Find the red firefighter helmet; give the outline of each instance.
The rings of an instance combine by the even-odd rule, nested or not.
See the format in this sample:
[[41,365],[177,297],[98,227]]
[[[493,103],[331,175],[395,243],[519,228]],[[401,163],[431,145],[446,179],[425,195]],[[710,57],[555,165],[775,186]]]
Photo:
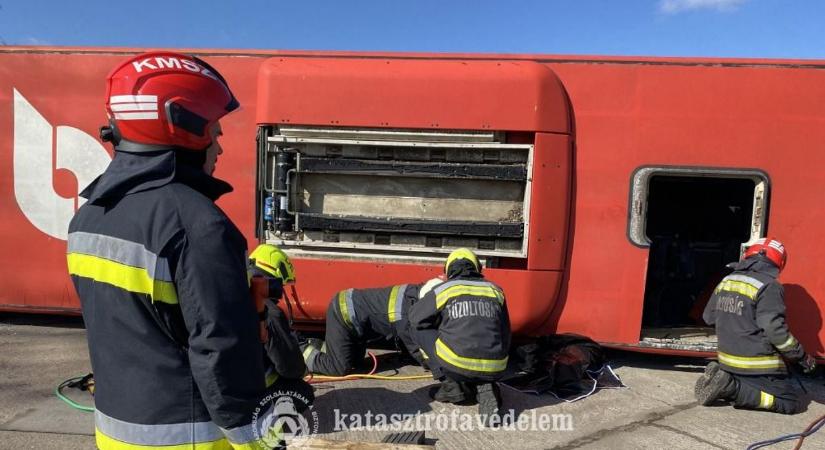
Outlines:
[[776,265],[781,270],[783,269],[787,261],[787,253],[783,244],[778,240],[771,238],[760,238],[745,250],[743,257],[745,259],[755,255],[763,255]]
[[112,130],[107,134],[103,129],[100,136],[105,140],[125,141],[154,146],[172,146],[195,150],[203,150],[211,144],[210,127],[223,117],[240,106],[224,78],[212,67],[196,57],[165,51],[146,53],[132,57],[115,68],[107,78],[106,108]]

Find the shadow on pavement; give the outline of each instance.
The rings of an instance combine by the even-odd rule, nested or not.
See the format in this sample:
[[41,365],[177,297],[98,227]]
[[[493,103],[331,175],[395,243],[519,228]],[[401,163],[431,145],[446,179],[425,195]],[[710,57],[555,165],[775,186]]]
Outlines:
[[7,325],[47,326],[48,327],[75,328],[85,328],[82,316],[76,315],[37,314],[15,313],[0,313],[0,324]]
[[316,391],[315,409],[318,413],[319,421],[319,433],[323,434],[332,432],[345,431],[341,429],[342,425],[349,429],[368,425],[364,422],[369,416],[374,426],[380,415],[389,420],[383,426],[389,426],[403,421],[402,416],[408,417],[420,413],[422,414],[432,410],[425,387],[409,393],[401,393],[380,387],[363,388],[359,387],[342,387],[321,392]]
[[696,373],[702,373],[709,359],[698,357],[690,357],[654,354],[650,354],[612,349],[607,349],[607,358],[611,366],[615,369],[623,367],[627,367],[658,370],[678,371]]

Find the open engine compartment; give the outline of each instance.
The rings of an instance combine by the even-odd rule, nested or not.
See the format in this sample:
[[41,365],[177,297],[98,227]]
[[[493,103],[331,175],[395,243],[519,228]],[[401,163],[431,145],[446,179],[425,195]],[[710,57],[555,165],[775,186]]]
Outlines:
[[414,259],[441,258],[455,248],[468,247],[487,260],[487,266],[494,265],[497,257],[527,257],[533,144],[506,143],[504,133],[463,131],[399,130],[276,126],[268,128],[260,157],[264,164],[264,199],[263,232],[266,240],[297,252],[309,253],[321,251],[341,257],[367,256],[371,258]]

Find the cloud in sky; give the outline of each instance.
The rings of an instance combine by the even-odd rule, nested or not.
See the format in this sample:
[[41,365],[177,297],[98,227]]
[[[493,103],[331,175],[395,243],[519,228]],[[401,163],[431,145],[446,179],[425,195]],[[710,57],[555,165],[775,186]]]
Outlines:
[[43,46],[49,46],[54,44],[49,41],[32,36],[29,36],[24,38],[20,41],[20,45]]
[[721,12],[732,11],[737,9],[740,5],[744,4],[747,0],[660,0],[659,5],[659,10],[664,13],[669,14],[675,14],[686,11],[702,9],[709,9]]

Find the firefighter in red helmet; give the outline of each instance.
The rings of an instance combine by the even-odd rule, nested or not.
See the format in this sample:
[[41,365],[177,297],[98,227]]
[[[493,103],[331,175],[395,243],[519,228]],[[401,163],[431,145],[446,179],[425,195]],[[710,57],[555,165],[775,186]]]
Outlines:
[[96,385],[96,445],[102,449],[203,448],[265,448],[267,434],[255,427],[254,413],[262,425],[273,407],[261,401],[266,397],[264,355],[259,338],[258,317],[250,295],[247,273],[246,240],[214,201],[233,189],[229,184],[212,176],[221,147],[217,140],[222,133],[219,120],[240,106],[224,78],[209,64],[193,56],[169,52],[149,52],[128,59],[108,74],[106,103],[109,125],[101,129],[101,138],[114,144],[114,157],[107,169],[80,194],[87,200],[70,223],[67,254],[68,269],[81,302]]
[[777,278],[787,262],[787,253],[783,244],[772,238],[761,238],[748,247],[739,262],[732,265],[734,272],[723,279],[716,288],[702,316],[708,324],[715,325],[718,338],[718,361],[711,362],[695,386],[696,399],[703,405],[709,405],[719,400],[731,400],[736,407],[765,410],[787,414],[801,412],[802,406],[797,393],[788,378],[787,361],[798,364],[806,374],[816,369],[815,359],[805,352],[798,340],[791,333],[785,321],[784,290]]

